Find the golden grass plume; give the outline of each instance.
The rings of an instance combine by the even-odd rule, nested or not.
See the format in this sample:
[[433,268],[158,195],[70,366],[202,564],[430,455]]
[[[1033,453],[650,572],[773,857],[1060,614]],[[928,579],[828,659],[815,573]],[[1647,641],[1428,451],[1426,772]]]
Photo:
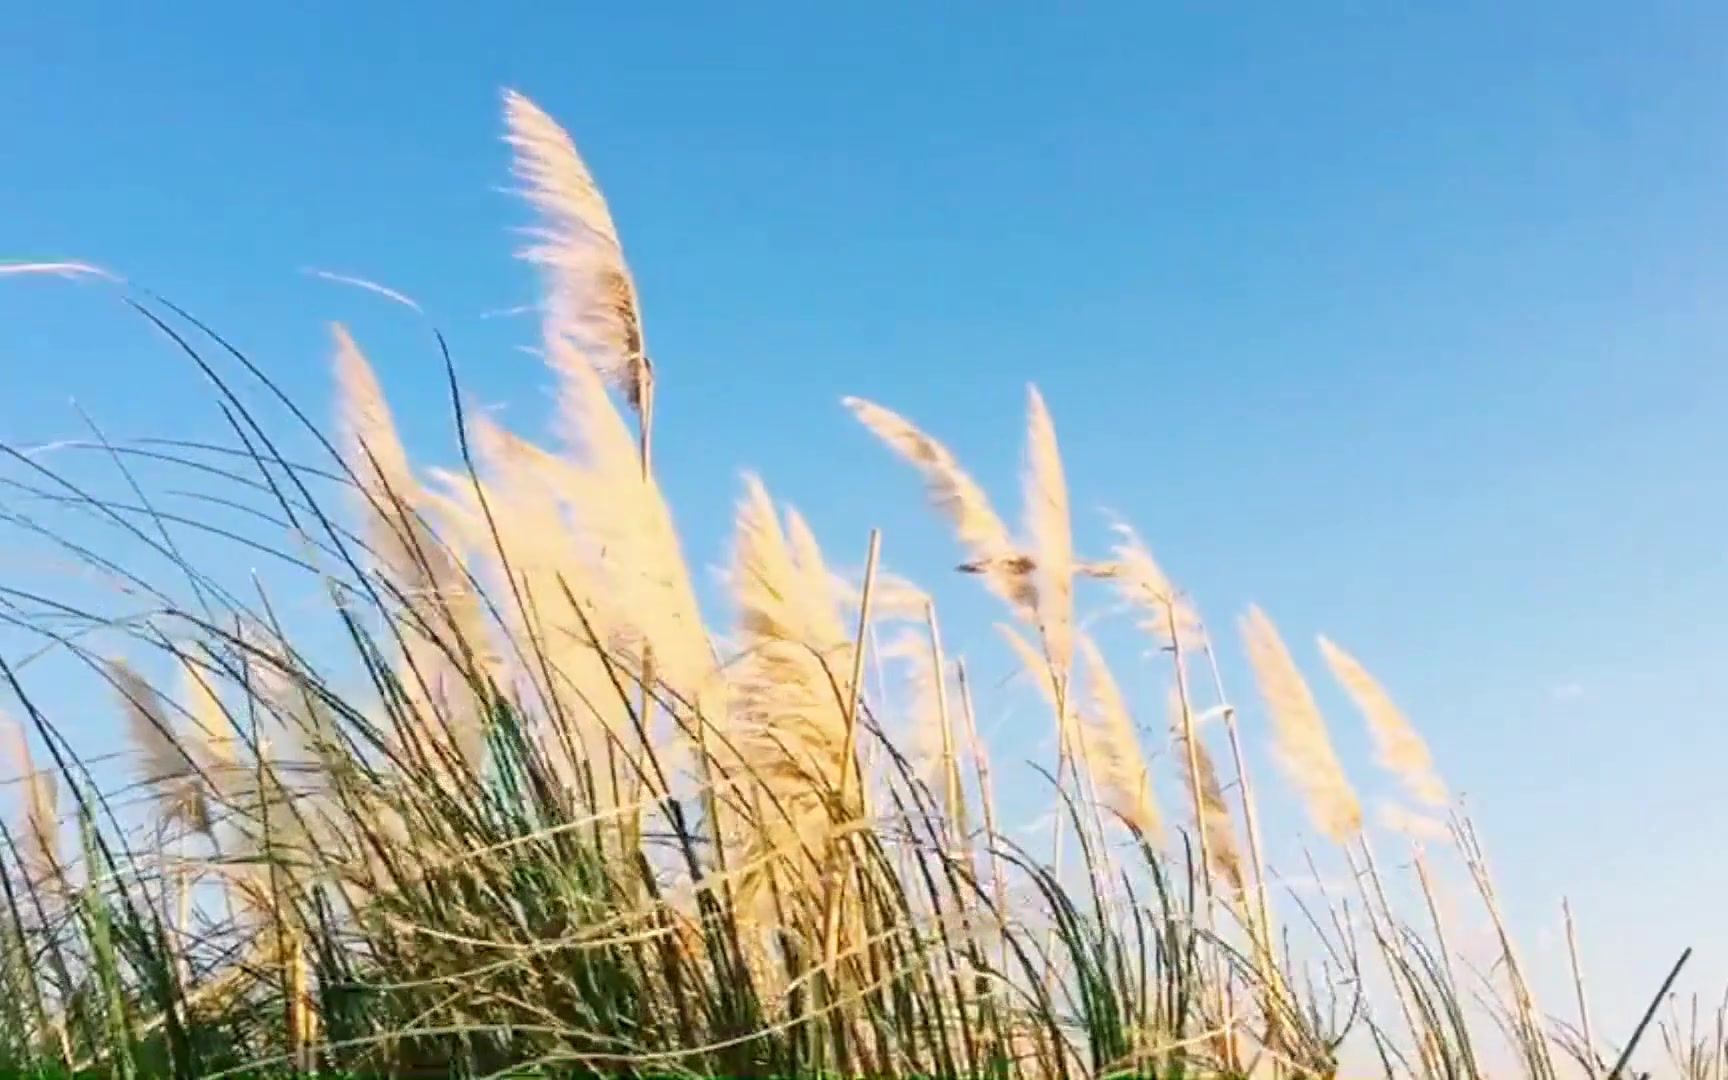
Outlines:
[[528,231],[534,242],[521,253],[545,275],[548,322],[567,334],[612,387],[618,389],[639,413],[645,413],[652,396],[652,370],[646,349],[636,289],[608,203],[568,133],[528,98],[511,90],[505,94],[506,140],[514,152],[514,173],[523,185],[521,195],[540,213],[540,224]]
[[1089,692],[1087,715],[1092,727],[1090,764],[1095,773],[1097,786],[1108,807],[1151,843],[1159,842],[1163,823],[1153,788],[1151,776],[1136,728],[1124,697],[1100,650],[1089,636],[1081,635],[1078,640],[1082,669]]
[[1052,419],[1037,387],[1029,387],[1025,470],[1023,480],[1023,526],[1035,566],[1038,619],[1050,660],[1064,677],[1071,666],[1074,645],[1073,612],[1074,547],[1072,538],[1068,490]]
[[1318,829],[1335,843],[1346,844],[1361,832],[1362,816],[1359,801],[1333,749],[1318,705],[1272,621],[1256,606],[1241,619],[1241,631],[1258,686],[1272,721],[1280,765],[1302,796],[1310,816]]
[[849,397],[843,401],[865,427],[923,474],[929,496],[936,509],[949,519],[968,558],[962,569],[981,574],[987,586],[1026,619],[1035,620],[1038,599],[1032,558],[1020,550],[980,486],[960,465],[949,449],[898,414],[861,398]]
[[1352,656],[1322,635],[1319,645],[1322,655],[1338,681],[1353,700],[1366,721],[1376,748],[1379,763],[1397,778],[1407,793],[1421,804],[1432,809],[1444,809],[1449,803],[1447,789],[1437,773],[1427,744],[1380,683]]

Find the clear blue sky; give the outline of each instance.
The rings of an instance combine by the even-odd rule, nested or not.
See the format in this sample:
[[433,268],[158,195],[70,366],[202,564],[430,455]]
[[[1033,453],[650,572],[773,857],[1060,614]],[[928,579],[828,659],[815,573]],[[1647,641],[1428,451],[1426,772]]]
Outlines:
[[[1680,945],[1700,945],[1699,973],[1728,974],[1718,911],[1723,794],[1728,424],[1728,14],[1718,4],[1092,5],[1060,14],[1050,5],[495,5],[299,5],[25,5],[8,14],[0,62],[0,258],[97,260],[177,298],[237,337],[297,395],[323,408],[326,319],[349,319],[374,356],[415,443],[445,460],[446,415],[432,355],[396,310],[299,273],[314,266],[375,277],[417,297],[450,333],[471,391],[529,423],[543,399],[523,323],[478,316],[527,299],[529,277],[506,257],[522,210],[507,197],[497,91],[517,86],[567,123],[609,192],[641,285],[664,388],[659,431],[667,480],[699,561],[714,561],[739,467],[762,468],[773,491],[805,508],[838,558],[884,525],[891,563],[928,579],[953,559],[942,529],[919,512],[915,479],[851,426],[836,401],[855,392],[904,411],[947,439],[1011,507],[1025,382],[1039,383],[1056,415],[1088,543],[1103,542],[1096,506],[1127,515],[1222,628],[1249,601],[1263,603],[1313,666],[1312,634],[1327,631],[1380,673],[1426,730],[1453,786],[1469,793],[1519,921],[1534,927],[1571,893],[1605,994],[1621,978],[1652,986]],[[172,357],[92,290],[13,281],[0,288],[0,434],[14,443],[79,434],[70,396],[119,436],[216,430],[206,399]],[[1362,742],[1340,705],[1340,742],[1367,782]]]

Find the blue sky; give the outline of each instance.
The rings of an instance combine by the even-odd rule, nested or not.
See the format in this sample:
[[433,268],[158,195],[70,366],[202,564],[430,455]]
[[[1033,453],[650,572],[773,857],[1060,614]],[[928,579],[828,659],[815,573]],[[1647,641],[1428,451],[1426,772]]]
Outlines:
[[[743,466],[806,511],[841,562],[880,524],[893,566],[929,580],[953,560],[943,529],[921,512],[915,479],[850,425],[837,400],[854,392],[903,411],[942,437],[1012,507],[1026,382],[1038,383],[1056,415],[1086,544],[1104,543],[1099,506],[1132,519],[1222,630],[1249,601],[1264,604],[1314,669],[1313,633],[1325,631],[1368,662],[1422,724],[1453,787],[1468,792],[1520,924],[1552,923],[1562,891],[1573,897],[1602,992],[1637,998],[1684,944],[1700,945],[1699,974],[1728,975],[1715,904],[1728,878],[1712,853],[1728,808],[1721,775],[1728,577],[1721,492],[1728,459],[1728,141],[1728,14],[1710,4],[1338,5],[1097,5],[1062,13],[1046,5],[629,7],[179,4],[170,14],[87,4],[32,5],[11,14],[0,57],[0,259],[91,259],[172,296],[234,336],[296,396],[321,410],[327,393],[325,321],[348,320],[379,366],[413,444],[446,461],[449,424],[434,356],[400,311],[302,274],[308,266],[375,277],[418,298],[450,334],[470,392],[531,428],[545,403],[523,322],[479,316],[526,300],[530,277],[507,257],[523,210],[509,199],[497,93],[514,85],[566,123],[609,192],[640,282],[662,383],[658,455],[697,562],[714,561]],[[15,444],[80,434],[73,397],[115,436],[218,432],[206,390],[99,290],[13,280],[0,289],[0,435]],[[1340,744],[1367,783],[1363,742],[1339,703]],[[951,616],[977,641],[993,610]]]

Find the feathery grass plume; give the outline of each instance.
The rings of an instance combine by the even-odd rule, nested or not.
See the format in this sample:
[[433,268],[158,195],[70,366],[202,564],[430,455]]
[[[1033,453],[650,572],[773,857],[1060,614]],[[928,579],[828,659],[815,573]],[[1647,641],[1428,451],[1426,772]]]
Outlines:
[[[315,680],[304,668],[289,643],[267,624],[247,619],[236,630],[242,668],[237,677],[245,689],[253,715],[253,745],[250,760],[242,760],[235,781],[220,792],[228,812],[223,821],[236,842],[226,850],[233,858],[221,880],[235,912],[256,925],[282,926],[301,919],[294,897],[303,894],[321,865],[314,836],[321,804],[329,801],[327,789],[334,775],[350,771],[344,766],[348,745],[324,701],[318,700]],[[283,753],[282,746],[295,746],[296,754]]]
[[[800,591],[807,594],[811,603],[820,605],[824,612],[838,604],[840,593],[835,589],[834,576],[827,566],[819,544],[808,523],[796,509],[788,507],[785,514],[786,540],[794,564],[801,576]],[[879,618],[883,607],[883,577],[879,570],[872,605]],[[845,637],[844,627],[836,615],[835,626],[840,627],[840,636]]]
[[1173,624],[1184,646],[1200,638],[1200,622],[1197,614],[1172,583],[1133,528],[1125,523],[1115,522],[1112,529],[1122,538],[1112,550],[1113,561],[1102,564],[1089,564],[1081,569],[1084,574],[1113,582],[1116,591],[1129,606],[1142,614],[1136,625],[1155,640],[1172,647],[1171,628]]
[[1090,719],[1096,730],[1090,742],[1094,748],[1091,765],[1108,806],[1152,844],[1160,841],[1162,822],[1139,737],[1121,691],[1099,649],[1088,635],[1078,637],[1080,655],[1090,695]]
[[422,492],[397,431],[392,413],[374,370],[344,325],[331,323],[336,391],[337,428],[344,461],[355,477],[358,510],[364,522],[363,535],[381,573],[405,594],[406,604],[421,598],[442,551],[419,515]]
[[[255,760],[248,764],[244,796],[249,801],[244,812],[255,825],[263,820],[265,809],[284,814],[288,802],[325,792],[334,783],[354,770],[356,745],[332,709],[329,690],[274,628],[257,623],[247,625],[241,635],[247,643],[244,679],[250,701],[275,737],[260,729]],[[441,771],[442,760],[433,760],[430,767]],[[442,738],[435,724],[429,734]],[[266,748],[274,746],[273,756],[265,757]]]
[[[879,570],[874,583],[871,605],[872,624],[903,622],[915,622],[921,619],[930,598],[927,592],[909,580],[884,570]],[[850,617],[857,615],[862,599],[861,586],[851,578],[831,572],[828,588],[839,600],[843,610]]]
[[[427,498],[433,515],[458,544],[463,563],[480,568],[477,575],[497,592],[506,593],[528,580],[547,585],[561,577],[572,595],[586,599],[596,592],[594,565],[600,555],[576,526],[573,500],[580,486],[573,463],[513,433],[482,414],[469,417],[468,435],[475,454],[477,475],[434,469],[430,474],[439,486]],[[536,590],[521,598],[523,604],[542,613],[558,610],[554,595]],[[515,597],[500,597],[516,604]]]
[[1084,751],[1083,735],[1075,721],[1074,709],[1062,709],[1063,697],[1059,693],[1049,660],[1011,625],[998,623],[996,629],[1006,642],[1044,701],[1051,709],[1057,720],[1058,752],[1058,783],[1063,782],[1062,769],[1077,750]]
[[194,765],[182,747],[182,741],[162,696],[137,670],[124,660],[114,659],[108,662],[109,673],[128,723],[128,731],[140,759],[140,779],[150,789],[164,820],[183,822],[195,829],[208,832],[210,825],[209,807]]
[[186,734],[188,752],[208,780],[208,795],[216,802],[224,801],[228,792],[244,782],[249,772],[241,763],[239,752],[241,741],[233,729],[228,715],[215,686],[212,673],[204,670],[189,657],[181,657],[181,678],[184,709],[190,721],[190,729]]
[[[1096,792],[1088,790],[1094,786],[1093,750],[1087,729],[1079,720],[1079,714],[1068,699],[1065,682],[1050,660],[1011,626],[998,623],[997,628],[1051,709],[1057,723],[1058,755],[1056,774],[1059,800],[1070,769],[1076,785],[1076,795],[1095,809],[1100,804]],[[1102,816],[1094,813],[1094,825],[1101,835]],[[1053,864],[1060,868],[1060,847],[1053,855]],[[1064,833],[1059,830],[1056,835],[1058,846]]]
[[[1182,752],[1183,774],[1198,837],[1205,890],[1210,901],[1214,874],[1221,877],[1236,891],[1242,890],[1243,874],[1227,811],[1221,816],[1208,808],[1209,789],[1217,786],[1211,763],[1196,732],[1198,722],[1188,688],[1185,649],[1205,642],[1198,618],[1131,527],[1118,520],[1112,527],[1121,538],[1113,550],[1114,562],[1086,568],[1089,575],[1113,581],[1117,593],[1136,614],[1136,626],[1171,657],[1174,680],[1171,689],[1172,728]],[[1209,922],[1214,916],[1208,903],[1206,917]]]
[[[995,626],[1047,704],[1054,708],[1058,700],[1054,686],[1049,676],[1049,661],[1013,627],[1004,623],[999,623]],[[1065,739],[1073,734],[1065,729],[1060,733]]]
[[[256,822],[250,817],[262,807],[261,790],[257,771],[220,698],[212,673],[184,655],[182,659],[182,695],[189,722],[182,734],[186,752],[201,772],[201,786],[209,817],[212,837],[223,824],[243,837],[256,834]],[[255,700],[261,700],[272,681],[267,676],[262,685],[254,683]],[[233,884],[224,876],[225,887]],[[255,876],[242,871],[241,877]]]
[[592,366],[582,362],[571,343],[549,329],[544,342],[552,369],[560,381],[559,423],[575,459],[559,463],[560,485],[574,514],[566,542],[580,545],[596,559],[594,587],[631,633],[639,673],[652,664],[652,678],[684,705],[713,723],[721,712],[718,695],[722,687],[714,666],[713,652],[671,514],[656,478],[639,467],[626,426]]
[[397,676],[421,732],[434,745],[448,744],[471,771],[477,768],[484,739],[484,717],[474,690],[489,677],[495,658],[483,609],[447,545],[430,530],[420,512],[427,498],[411,468],[375,373],[346,329],[334,325],[338,420],[348,464],[356,478],[366,536],[388,586],[389,601],[400,604],[409,617],[398,621],[403,633],[403,669]]
[[822,650],[846,643],[848,634],[835,603],[829,574],[813,536],[794,511],[787,520],[796,523],[796,530],[784,530],[765,486],[755,474],[745,474],[745,493],[735,516],[736,537],[732,575],[733,595],[739,606],[740,625],[752,638],[807,642]]
[[419,634],[448,654],[470,653],[479,664],[476,674],[483,674],[494,653],[480,605],[448,547],[428,526],[421,513],[427,496],[409,463],[385,397],[372,368],[345,327],[332,325],[335,355],[338,424],[347,463],[357,482],[366,539],[389,582],[402,594],[398,599],[415,615]]
[[1384,688],[1356,659],[1322,635],[1318,640],[1324,659],[1366,720],[1375,744],[1379,763],[1396,777],[1409,795],[1425,806],[1443,810],[1449,803],[1446,787],[1437,774],[1427,745]]
[[568,134],[552,118],[520,93],[505,93],[506,140],[513,150],[515,175],[523,185],[521,194],[540,215],[540,225],[528,231],[534,242],[520,254],[545,274],[548,312],[552,322],[588,355],[605,380],[623,394],[642,420],[644,448],[651,419],[652,369],[646,350],[636,288],[607,202]]
[[[1235,893],[1241,893],[1246,886],[1242,858],[1238,847],[1234,825],[1213,760],[1196,730],[1193,748],[1194,771],[1184,768],[1181,773],[1192,803],[1198,806],[1202,820],[1195,825],[1203,834],[1212,871]],[[1183,758],[1188,758],[1188,749],[1183,734],[1183,704],[1179,693],[1172,687],[1168,699],[1172,737],[1181,748]]]
[[317,739],[338,733],[328,730],[330,718],[326,710],[314,711],[320,684],[315,672],[306,667],[290,641],[273,626],[260,622],[246,626],[242,634],[248,650],[244,659],[247,691],[262,715],[269,718],[283,745],[300,742],[300,749],[315,749]]
[[[736,513],[733,561],[729,577],[733,598],[738,608],[739,645],[746,654],[745,664],[767,665],[759,674],[779,675],[798,687],[799,697],[812,696],[822,703],[820,711],[826,713],[834,698],[846,698],[847,662],[852,651],[830,589],[813,592],[804,586],[813,581],[826,581],[829,576],[823,563],[805,561],[820,558],[820,552],[810,547],[795,558],[770,497],[757,476],[745,476],[746,491]],[[810,708],[811,701],[801,701],[799,709]],[[838,715],[826,718],[839,723]]]
[[28,880],[35,885],[51,881],[65,865],[60,845],[58,789],[53,773],[36,769],[23,728],[9,715],[0,712],[0,730],[4,736],[7,757],[18,772],[23,786],[24,827],[20,855]]
[[950,706],[949,670],[934,602],[926,600],[925,609],[929,665],[919,665],[926,670],[926,684],[931,698],[931,715],[926,718],[926,727],[933,721],[940,746],[942,803],[945,816],[950,824],[949,835],[957,846],[966,845],[968,866],[975,868],[970,851],[971,828],[956,743],[956,734]]
[[[733,701],[728,723],[731,746],[742,759],[737,770],[747,789],[761,784],[764,810],[745,838],[748,862],[789,862],[794,880],[815,868],[803,865],[805,853],[822,853],[835,824],[828,801],[841,782],[852,647],[829,590],[812,594],[805,584],[828,579],[826,566],[804,562],[793,554],[770,496],[758,478],[748,474],[735,519],[735,537],[729,584],[738,615],[741,654],[729,667]],[[802,560],[820,559],[814,547],[803,544]],[[758,802],[756,793],[745,792],[751,804]]]
[[[531,687],[546,709],[536,711],[549,763],[569,790],[586,791],[599,802],[593,809],[605,813],[630,797],[636,786],[633,771],[621,770],[619,791],[611,784],[610,750],[636,746],[638,739],[630,718],[630,703],[619,695],[607,666],[608,657],[639,653],[610,605],[597,605],[600,554],[575,522],[579,511],[567,501],[576,487],[571,480],[575,466],[480,416],[469,423],[479,476],[435,472],[442,489],[430,497],[432,512],[461,547],[466,561],[500,606],[514,652],[503,666],[505,685]],[[580,765],[591,761],[606,779],[592,792]]]
[[335,347],[334,361],[337,387],[337,420],[343,451],[357,480],[369,547],[395,581],[409,582],[421,576],[417,549],[422,530],[413,515],[418,487],[381,387],[372,368],[345,327],[333,323],[331,331]]
[[1025,473],[1023,479],[1023,525],[1035,565],[1038,616],[1047,652],[1064,679],[1071,666],[1073,650],[1073,582],[1075,566],[1067,486],[1059,451],[1054,426],[1041,395],[1035,387],[1028,387],[1028,420]]
[[1386,799],[1378,804],[1378,817],[1382,825],[1391,831],[1402,835],[1413,841],[1443,843],[1449,839],[1450,831],[1445,822],[1426,814],[1412,812],[1401,804]]
[[1362,817],[1359,802],[1332,747],[1322,716],[1307,684],[1270,619],[1257,607],[1252,607],[1239,623],[1257,683],[1273,723],[1278,757],[1288,777],[1300,790],[1311,818],[1322,833],[1339,845],[1346,845],[1361,832]]
[[237,841],[221,881],[236,913],[260,925],[293,920],[295,905],[281,902],[306,886],[316,860],[307,825],[306,800],[284,781],[283,766],[267,737],[261,737],[247,781],[227,796],[234,811],[227,820]]
[[1028,621],[1036,622],[1037,596],[1034,560],[1019,549],[983,491],[946,447],[894,412],[859,398],[849,397],[842,400],[866,428],[923,474],[930,499],[938,511],[948,517],[968,558],[963,570],[982,574],[988,587]]
[[457,680],[448,676],[450,652],[481,647],[486,635],[447,548],[432,533],[420,515],[425,495],[413,472],[383,391],[371,366],[343,325],[332,325],[337,392],[337,418],[344,458],[356,481],[356,506],[363,522],[363,534],[385,584],[387,601],[404,609],[408,616],[396,621],[403,631],[401,689],[426,736],[438,744],[454,733],[458,745],[471,748],[477,741],[472,730],[476,725],[473,715],[457,716],[440,707]]
[[893,732],[895,745],[902,749],[916,778],[939,792],[943,783],[944,749],[930,645],[927,635],[912,627],[905,627],[881,642],[872,652],[879,661],[891,665],[897,676],[894,714],[901,720]]
[[[799,647],[782,653],[775,662],[781,673],[796,681],[814,680],[812,685],[828,683],[830,677],[843,684],[851,644],[829,588],[812,593],[806,583],[828,581],[828,574],[813,544],[794,554],[767,490],[756,476],[748,474],[735,519],[735,541],[729,582],[736,607],[743,650],[790,645]],[[792,659],[799,652],[809,657],[808,664]],[[824,689],[820,696],[834,698],[832,689]]]
[[948,704],[953,686],[945,669],[938,683],[938,637],[932,635],[927,625],[923,630],[908,626],[883,642],[872,652],[877,659],[893,664],[898,676],[895,688],[903,690],[903,696],[897,696],[895,713],[903,719],[894,732],[893,744],[903,751],[917,780],[929,786],[949,820],[960,821],[964,815],[955,734]]

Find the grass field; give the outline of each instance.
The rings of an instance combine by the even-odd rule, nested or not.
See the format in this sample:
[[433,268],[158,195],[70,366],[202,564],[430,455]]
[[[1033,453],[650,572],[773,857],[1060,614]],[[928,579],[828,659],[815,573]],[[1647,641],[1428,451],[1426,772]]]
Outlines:
[[[1673,1018],[1663,984],[1647,988],[1658,1017],[1631,1030],[1595,1030],[1575,945],[1565,1000],[1539,1000],[1504,920],[1482,845],[1393,696],[1340,645],[1321,639],[1325,671],[1355,704],[1401,797],[1396,828],[1369,827],[1308,683],[1272,619],[1256,608],[1218,636],[1127,525],[1108,552],[1076,551],[1056,427],[1036,390],[1029,393],[1017,528],[934,435],[872,401],[845,403],[951,526],[964,572],[992,596],[1057,748],[1038,767],[1058,810],[1036,845],[1006,834],[962,650],[919,587],[884,572],[873,535],[860,574],[841,575],[806,523],[751,478],[738,499],[726,572],[727,620],[706,613],[652,463],[656,370],[623,249],[604,199],[564,131],[525,98],[507,96],[505,118],[521,190],[539,222],[525,253],[543,277],[541,353],[557,391],[558,437],[542,446],[450,401],[463,433],[460,465],[440,470],[411,463],[360,345],[336,331],[334,424],[277,399],[268,375],[184,309],[107,279],[211,384],[233,434],[224,444],[101,445],[122,493],[103,496],[15,450],[5,521],[30,530],[26,501],[47,498],[105,521],[125,543],[99,551],[56,531],[40,535],[82,579],[138,601],[125,619],[42,576],[0,586],[6,623],[95,683],[131,733],[127,784],[98,784],[19,655],[3,656],[13,783],[0,914],[0,1071],[34,1075],[647,1076],[1239,1077],[1728,1076],[1722,1013]],[[146,472],[243,513],[323,610],[313,638],[268,590],[239,590],[196,548],[259,543],[156,508]],[[1288,895],[1269,870],[1257,794],[1287,784],[1348,876],[1317,898]],[[1130,702],[1084,616],[1104,606],[1130,613],[1167,694]],[[1282,775],[1249,776],[1233,692],[1265,709]],[[1451,919],[1465,906],[1495,929],[1486,957],[1459,947]],[[1227,688],[1214,648],[1243,648],[1256,685]],[[98,632],[125,640],[125,659],[90,643]],[[93,278],[91,267],[9,267]],[[136,551],[172,573],[131,571]]]

